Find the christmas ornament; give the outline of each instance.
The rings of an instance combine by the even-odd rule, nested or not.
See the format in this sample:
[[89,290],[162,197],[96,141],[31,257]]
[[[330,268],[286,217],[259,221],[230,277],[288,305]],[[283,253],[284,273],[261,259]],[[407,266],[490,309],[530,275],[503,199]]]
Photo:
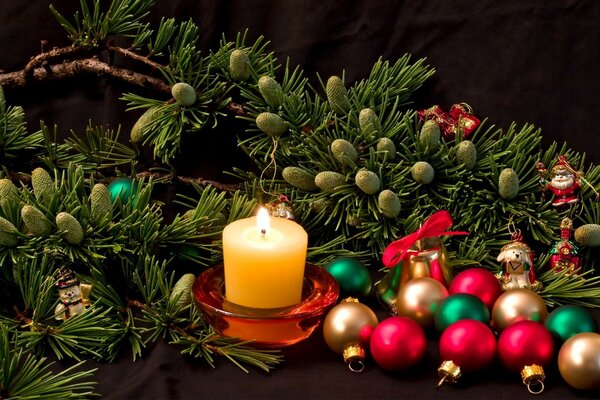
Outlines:
[[581,182],[579,178],[583,174],[580,172],[576,172],[569,163],[565,156],[560,155],[557,159],[557,161],[551,169],[549,175],[550,181],[547,180],[547,170],[543,163],[540,162],[536,164],[536,168],[540,176],[540,182],[543,192],[550,190],[554,195],[553,206],[560,207],[570,204],[576,203],[578,200],[577,196],[581,186]]
[[329,193],[334,193],[337,187],[345,184],[346,178],[345,176],[337,172],[329,171],[324,171],[319,173],[315,177],[314,182],[316,186],[324,192]]
[[174,84],[171,89],[171,93],[176,102],[184,106],[190,106],[194,104],[197,97],[195,89],[190,85],[186,83],[182,82],[177,82],[179,83]]
[[560,240],[553,245],[550,251],[551,256],[550,259],[550,264],[551,268],[558,272],[566,269],[570,272],[576,273],[579,271],[580,265],[579,249],[571,239],[572,221],[568,218],[564,218],[561,222],[560,228],[561,228]]
[[502,293],[502,288],[496,277],[490,272],[482,268],[471,268],[463,271],[456,275],[451,282],[448,291],[450,295],[461,293],[471,294],[479,298],[485,305],[491,311],[496,300]]
[[600,225],[596,224],[586,224],[579,227],[575,230],[575,239],[579,244],[590,247],[596,247],[600,246]]
[[452,219],[447,211],[443,210],[435,213],[427,219],[417,231],[391,243],[383,252],[382,261],[384,265],[392,270],[385,275],[383,279],[376,284],[379,299],[394,312],[395,304],[399,289],[407,282],[412,279],[424,277],[430,277],[445,285],[450,281],[451,277],[450,269],[448,264],[446,250],[439,236],[448,235],[460,235],[469,234],[466,232],[446,231],[452,224]]
[[79,279],[75,275],[68,267],[62,267],[58,272],[57,281],[56,286],[58,290],[59,302],[55,309],[55,319],[60,320],[65,320],[71,317],[84,312],[85,308],[83,303],[82,290]]
[[487,325],[490,321],[490,312],[484,303],[477,297],[470,294],[459,293],[447,297],[440,303],[435,312],[434,317],[435,326],[438,332],[443,332],[451,325],[458,321],[467,319],[479,321]]
[[274,137],[280,136],[288,130],[287,125],[283,119],[277,114],[269,112],[261,112],[256,118],[256,124],[259,129],[269,136]]
[[434,279],[425,277],[410,280],[399,289],[395,307],[396,315],[407,317],[416,322],[424,329],[433,326],[434,318],[435,313],[440,304],[448,295],[447,289],[438,281]]
[[363,169],[358,172],[355,177],[355,182],[358,187],[365,193],[370,195],[375,194],[380,190],[381,186],[381,182],[378,176],[374,172],[367,170]]
[[496,330],[501,331],[515,323],[526,320],[532,321],[543,324],[548,316],[547,308],[542,298],[536,293],[528,289],[520,288],[507,290],[499,297],[494,305],[492,312],[492,325]]
[[505,329],[500,335],[498,341],[498,351],[499,357],[503,365],[508,369],[515,372],[520,372],[523,382],[531,393],[538,394],[544,390],[544,386],[543,381],[545,378],[543,367],[552,361],[554,353],[554,344],[551,333],[540,323],[532,321],[519,321]]
[[382,369],[389,370],[402,370],[415,365],[423,358],[426,348],[426,339],[424,331],[416,322],[408,318],[399,316],[395,316],[386,319],[377,325],[373,331],[370,338],[370,351],[372,356],[375,361]]
[[434,120],[439,126],[443,136],[446,141],[453,140],[459,132],[463,138],[467,138],[480,124],[480,120],[474,116],[471,107],[465,103],[453,104],[448,112],[444,112],[439,105],[435,105],[427,109],[417,110],[418,117],[422,120]]
[[363,304],[359,303],[357,299],[347,298],[331,309],[324,320],[323,327],[323,332],[325,340],[329,348],[335,352],[343,356],[344,361],[353,372],[361,372],[364,368],[364,360],[366,356],[364,345],[365,338],[368,337],[369,327],[373,328],[377,326],[378,322],[377,316],[370,308]]
[[469,232],[446,231],[452,224],[452,219],[447,211],[443,210],[435,213],[428,218],[418,230],[390,244],[383,252],[382,261],[386,267],[393,268],[377,284],[377,293],[380,300],[394,312],[399,289],[407,282],[414,278],[430,277],[445,285],[450,281],[451,275],[445,248],[440,236],[447,235],[465,235]]
[[529,246],[523,242],[523,238],[520,231],[516,231],[513,235],[511,242],[502,247],[501,251],[496,260],[501,263],[501,270],[497,275],[504,290],[519,288],[527,288],[536,291],[541,290],[543,286],[541,282],[536,280],[534,266],[533,262],[534,258],[533,252]]
[[292,204],[289,200],[286,195],[279,195],[277,200],[270,202],[272,203],[265,204],[265,207],[268,211],[269,215],[276,217],[294,220],[294,216]]
[[515,171],[511,168],[506,168],[499,174],[498,187],[498,191],[501,197],[507,200],[511,200],[515,198],[518,194],[520,186],[519,178]]
[[463,372],[473,372],[487,367],[494,360],[497,348],[496,337],[487,324],[476,320],[466,319],[451,324],[442,334],[439,343],[439,350],[440,358],[444,360],[438,369],[438,373],[441,379],[438,384],[439,387],[445,382],[454,383],[459,379]]
[[345,257],[338,257],[325,266],[325,269],[335,278],[339,285],[341,294],[355,297],[368,295],[371,289],[371,280],[369,272],[365,266],[359,261],[353,258]]
[[114,204],[118,198],[122,204],[126,204],[135,199],[132,197],[135,190],[135,183],[132,179],[128,178],[117,178],[108,185],[107,189],[110,195],[111,200]]
[[596,390],[600,389],[600,334],[589,332],[584,333],[580,333],[568,339],[561,347],[558,354],[558,367],[561,375],[566,382],[571,386],[577,389],[584,390]]
[[598,328],[593,315],[586,309],[580,306],[574,305],[565,305],[558,308],[551,312],[545,322],[546,328],[553,334],[555,339],[558,343],[562,343],[571,337],[577,334],[587,332],[597,332]]

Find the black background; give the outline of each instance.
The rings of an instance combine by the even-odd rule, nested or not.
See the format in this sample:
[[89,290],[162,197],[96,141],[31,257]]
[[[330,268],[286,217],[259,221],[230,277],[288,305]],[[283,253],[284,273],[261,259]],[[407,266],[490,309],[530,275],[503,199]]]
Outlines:
[[[201,47],[206,51],[216,48],[223,32],[232,41],[236,33],[248,28],[251,39],[264,34],[281,63],[289,56],[293,65],[300,64],[314,83],[316,71],[324,77],[345,71],[348,84],[366,76],[379,56],[392,61],[408,51],[416,58],[425,57],[438,73],[414,95],[415,108],[439,104],[445,109],[456,102],[468,102],[478,116],[506,129],[514,120],[519,126],[529,122],[542,129],[545,144],[567,141],[576,150],[588,154],[588,161],[598,162],[597,111],[600,105],[600,1],[543,1],[539,0],[475,1],[291,1],[238,0],[234,1],[159,0],[148,20],[156,22],[163,16],[194,20],[201,28]],[[389,375],[371,364],[363,374],[351,374],[325,344],[319,331],[311,339],[284,351],[286,362],[270,375],[254,370],[248,376],[223,360],[216,369],[181,357],[175,347],[160,344],[146,353],[144,359],[133,364],[127,354],[115,364],[99,364],[97,391],[109,399],[134,398],[154,399],[173,398],[326,398],[381,399],[404,398],[530,398],[517,376],[505,371],[497,364],[484,372],[463,377],[461,385],[435,390],[437,361],[436,343],[432,338],[426,358],[415,370]],[[63,132],[82,132],[90,119],[96,124],[121,125],[127,133],[139,114],[125,111],[125,104],[118,99],[122,92],[133,89],[110,81],[90,77],[66,82],[32,85],[24,89],[7,91],[8,104],[24,106],[31,129],[37,129],[40,120],[59,124]],[[48,11],[46,1],[1,0],[0,5],[0,71],[20,70],[30,57],[40,52],[40,39],[49,41],[45,49],[67,45],[66,36]],[[208,178],[222,178],[221,171],[234,164],[244,165],[243,156],[233,148],[236,141],[229,125],[186,146],[181,156],[190,172]],[[550,367],[543,398],[598,398],[598,393],[581,393],[567,387],[554,367]],[[79,6],[76,0],[58,0],[53,2],[67,17]],[[215,139],[220,151],[214,151]]]

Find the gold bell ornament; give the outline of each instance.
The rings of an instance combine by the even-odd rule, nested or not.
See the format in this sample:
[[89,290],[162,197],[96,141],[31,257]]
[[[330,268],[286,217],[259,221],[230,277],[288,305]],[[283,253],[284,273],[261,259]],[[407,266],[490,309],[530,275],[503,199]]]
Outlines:
[[384,251],[382,261],[385,266],[392,269],[376,284],[377,293],[380,300],[392,313],[396,314],[396,302],[399,290],[410,280],[418,278],[432,278],[446,287],[452,278],[451,270],[445,247],[440,237],[446,235],[467,235],[469,232],[457,231],[445,231],[451,227],[453,222],[448,211],[442,210],[430,216],[417,231],[391,243]]

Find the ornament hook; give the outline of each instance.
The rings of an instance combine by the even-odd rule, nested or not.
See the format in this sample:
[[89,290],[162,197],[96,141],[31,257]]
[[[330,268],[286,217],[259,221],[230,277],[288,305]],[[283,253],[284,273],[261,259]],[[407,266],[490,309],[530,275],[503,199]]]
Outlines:
[[538,379],[533,379],[529,381],[526,383],[528,391],[532,394],[536,394],[534,395],[541,394],[544,390],[544,382]]
[[353,360],[348,363],[348,368],[353,372],[358,373],[362,372],[365,368],[364,362],[361,360]]

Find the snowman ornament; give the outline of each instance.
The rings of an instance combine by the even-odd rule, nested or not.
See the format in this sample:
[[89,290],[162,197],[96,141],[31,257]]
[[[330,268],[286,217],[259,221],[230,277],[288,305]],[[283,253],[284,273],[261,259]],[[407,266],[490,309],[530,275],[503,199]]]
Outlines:
[[75,315],[80,314],[85,311],[85,307],[84,307],[80,282],[73,272],[68,267],[62,267],[58,273],[58,279],[56,286],[58,290],[59,302],[55,309],[55,319],[60,320],[65,320]]

